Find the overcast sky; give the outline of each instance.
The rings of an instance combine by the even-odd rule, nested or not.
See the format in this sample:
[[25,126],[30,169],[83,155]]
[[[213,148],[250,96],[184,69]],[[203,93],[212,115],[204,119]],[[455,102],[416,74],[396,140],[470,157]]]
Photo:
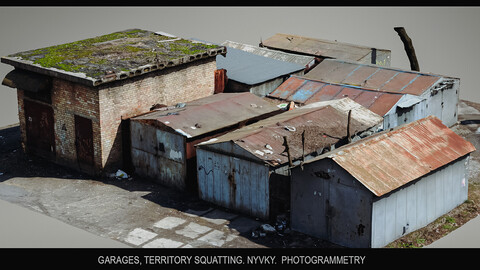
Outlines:
[[[403,26],[413,41],[421,71],[461,78],[460,98],[480,102],[480,94],[477,94],[476,78],[480,70],[480,55],[478,48],[480,41],[480,8],[476,7],[114,7],[0,7],[0,55],[4,56],[17,52],[70,42],[132,28],[138,28],[154,31],[162,31],[186,38],[194,38],[219,43],[228,40],[255,45],[276,33],[284,33],[300,35],[316,38],[334,40],[392,50],[391,67],[410,69],[409,62],[398,34],[392,29],[397,26]],[[0,127],[18,122],[16,90],[0,85]],[[1,63],[0,68],[1,80],[14,67]]]

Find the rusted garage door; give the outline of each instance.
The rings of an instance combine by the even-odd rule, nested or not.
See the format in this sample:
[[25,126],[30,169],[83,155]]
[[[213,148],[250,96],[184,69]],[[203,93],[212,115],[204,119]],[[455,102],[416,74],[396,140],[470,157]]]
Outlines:
[[79,166],[81,170],[85,171],[89,171],[93,170],[94,158],[93,136],[92,123],[91,119],[89,119],[76,115],[75,116],[75,141],[77,156],[77,161]]
[[25,118],[26,122],[27,152],[50,158],[55,155],[54,121],[53,114],[53,110],[50,106],[43,104],[27,100],[24,100]]

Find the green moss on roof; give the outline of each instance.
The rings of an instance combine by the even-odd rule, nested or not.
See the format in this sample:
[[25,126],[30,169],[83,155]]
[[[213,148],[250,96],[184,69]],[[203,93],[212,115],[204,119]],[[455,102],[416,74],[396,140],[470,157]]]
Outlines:
[[46,68],[54,68],[70,72],[76,72],[83,73],[89,77],[94,78],[98,78],[103,76],[108,72],[116,72],[133,70],[141,66],[162,62],[166,62],[170,60],[205,52],[209,49],[218,48],[221,46],[195,42],[189,40],[161,35],[153,32],[139,29],[133,29],[109,34],[73,42],[9,55],[9,57],[17,57],[23,60],[27,60]]

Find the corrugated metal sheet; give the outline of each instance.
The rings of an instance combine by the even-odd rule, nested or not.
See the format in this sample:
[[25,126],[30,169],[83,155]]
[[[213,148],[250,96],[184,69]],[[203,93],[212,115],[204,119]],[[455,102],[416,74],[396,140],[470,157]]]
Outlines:
[[273,91],[268,97],[292,101],[299,103],[308,104],[315,102],[339,99],[347,97],[367,108],[379,115],[383,116],[399,101],[402,96],[402,94],[372,91],[347,85],[334,84],[326,82],[319,81],[298,77],[292,76]]
[[409,94],[416,95],[420,95],[429,89],[440,80],[443,76],[391,68],[370,65],[358,63],[352,63],[339,60],[329,59],[325,59],[303,77],[313,80],[319,80],[323,82],[348,85],[365,89],[381,92]]
[[291,74],[303,70],[305,66],[261,56],[234,48],[228,48],[227,56],[220,56],[216,58],[217,69],[227,69],[227,77],[232,80],[249,85],[259,84],[273,79]]
[[424,176],[413,184],[395,191],[390,196],[386,196],[374,202],[371,212],[372,225],[371,248],[380,248],[390,243],[396,239],[427,225],[448,212],[462,203],[468,198],[468,156],[454,161],[431,174]]
[[366,138],[355,143],[347,145],[325,155],[312,159],[306,162],[313,162],[318,159],[327,157],[332,159],[364,185],[368,189],[377,196],[381,196],[429,173],[451,162],[476,150],[472,144],[462,138],[447,127],[437,117],[431,116],[400,127],[390,132],[386,132]]
[[379,124],[382,120],[381,116],[365,108],[365,107],[349,98],[341,98],[343,99],[325,101],[312,103],[304,106],[305,109],[312,108],[318,108],[327,106],[331,106],[343,112],[347,112],[352,109],[351,116],[364,125],[368,127],[372,127]]
[[[342,59],[356,61],[360,61],[372,52],[372,47],[358,45],[327,40],[319,39],[288,34],[277,33],[273,36],[263,41],[262,44],[267,47],[271,48],[317,56],[331,58]],[[388,50],[380,49],[376,49],[377,51],[384,52],[391,52]]]
[[408,95],[403,95],[401,99],[397,102],[396,107],[391,108],[390,112],[384,115],[384,120],[383,127],[385,130],[391,128],[412,122],[423,118],[430,115],[427,111],[427,100],[420,98],[417,96],[410,95],[406,94]]
[[211,202],[246,214],[264,219],[268,219],[270,210],[269,203],[270,190],[269,179],[269,168],[263,165],[243,159],[206,150],[198,149],[197,153],[199,197],[203,200]]
[[269,49],[251,45],[236,42],[226,40],[228,41],[223,42],[222,45],[231,48],[237,49],[248,52],[253,54],[262,56],[267,57],[278,60],[297,64],[306,67],[312,66],[315,62],[315,57],[289,53]]
[[251,93],[220,93],[214,95],[196,100],[183,104],[179,104],[176,106],[163,108],[143,115],[132,118],[133,121],[143,121],[152,120],[157,124],[168,128],[188,138],[199,136],[210,132],[231,126],[247,120],[274,113],[280,111],[278,107],[258,97]]
[[[347,137],[347,128],[348,109],[352,108],[350,128],[350,134],[360,133],[373,127],[382,121],[381,117],[373,114],[361,106],[348,104],[344,99],[344,103],[328,102],[321,104],[308,107],[302,107],[273,116],[229,133],[202,144],[218,143],[231,141],[251,153],[256,157],[266,163],[273,166],[288,163],[288,156],[285,148],[283,136],[287,137],[292,160],[301,158],[303,154],[307,155],[327,147],[329,148],[340,140]],[[305,131],[305,147],[303,150],[302,137],[302,131]]]

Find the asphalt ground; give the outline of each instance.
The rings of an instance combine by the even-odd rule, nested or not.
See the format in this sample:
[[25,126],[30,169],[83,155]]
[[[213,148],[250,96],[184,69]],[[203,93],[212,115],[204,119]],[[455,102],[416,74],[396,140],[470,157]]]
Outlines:
[[[33,156],[25,155],[21,149],[18,124],[0,128],[0,210],[2,222],[0,222],[0,248],[33,247],[95,247],[108,248],[114,247],[153,248],[341,248],[338,246],[288,229],[284,231],[266,231],[262,228],[267,222],[245,216],[200,200],[196,197],[135,177],[126,179],[108,178],[97,179]],[[428,248],[461,248],[480,247],[480,221],[477,217],[448,235],[426,247]],[[479,111],[464,105],[459,111],[470,115],[480,115]],[[473,162],[474,174],[479,164]]]
[[[110,246],[114,241],[124,246],[136,248],[300,248],[304,247],[333,248],[340,247],[322,240],[290,230],[263,230],[262,225],[276,226],[267,222],[236,213],[201,200],[196,196],[169,188],[145,179],[134,177],[124,178],[95,178],[55,164],[41,158],[24,154],[21,148],[19,128],[17,124],[0,129],[0,200],[10,203],[1,205],[2,220],[8,220],[8,229],[0,232],[0,247],[51,247],[51,245],[70,247],[77,245],[75,241],[54,233],[69,226],[107,240],[105,245]],[[85,238],[82,233],[77,237],[73,237],[74,231],[69,237],[79,238],[78,245],[83,245]],[[10,204],[21,207],[27,211],[13,211]],[[42,218],[48,218],[59,221],[47,225]],[[98,241],[92,241],[92,247],[101,246]],[[28,211],[32,214],[32,220],[26,221]],[[25,236],[36,234],[47,238],[39,238]],[[49,238],[44,230],[53,230]]]

